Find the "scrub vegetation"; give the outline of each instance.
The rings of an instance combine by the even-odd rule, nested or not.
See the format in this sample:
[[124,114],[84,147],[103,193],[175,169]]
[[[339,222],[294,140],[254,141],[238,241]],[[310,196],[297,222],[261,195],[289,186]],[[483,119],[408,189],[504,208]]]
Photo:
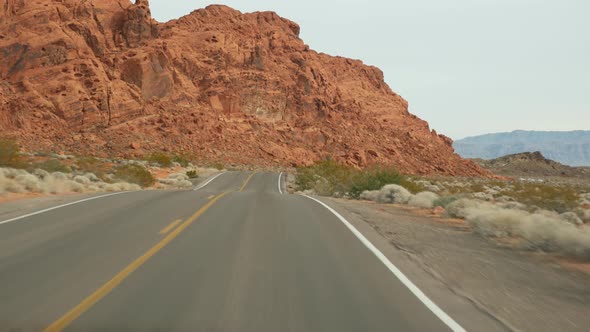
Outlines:
[[8,138],[0,138],[0,195],[33,193],[52,194],[79,192],[124,191],[145,188],[188,188],[194,186],[190,180],[198,178],[200,173],[209,174],[217,171],[206,168],[200,168],[193,165],[189,156],[181,154],[177,154],[170,156],[162,152],[152,153],[143,160],[133,160],[100,158],[88,156],[76,156],[42,152],[32,153],[21,152],[16,141]]
[[295,181],[297,188],[302,191],[310,191],[325,196],[329,196],[359,198],[362,192],[369,190],[374,190],[379,189],[388,184],[397,184],[403,186],[409,190],[415,192],[420,190],[419,186],[409,181],[407,177],[401,174],[394,168],[390,166],[375,166],[365,169],[359,169],[348,165],[344,165],[332,160],[321,160],[312,165],[298,168]]
[[480,235],[492,238],[510,238],[522,248],[562,254],[590,260],[590,187],[582,185],[572,185],[532,179],[520,179],[504,180],[473,178],[445,178],[431,179],[405,176],[388,167],[374,167],[363,170],[339,164],[330,160],[325,160],[311,166],[299,168],[295,180],[296,189],[310,194],[368,200],[386,204],[391,203],[429,209],[438,208],[437,212],[447,218],[462,218]]

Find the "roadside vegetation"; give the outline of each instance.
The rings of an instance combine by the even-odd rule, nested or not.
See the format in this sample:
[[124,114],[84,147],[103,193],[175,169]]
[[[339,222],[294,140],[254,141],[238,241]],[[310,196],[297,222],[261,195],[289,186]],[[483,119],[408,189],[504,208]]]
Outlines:
[[8,138],[0,138],[0,167],[20,167],[21,163],[18,144],[17,145],[16,141]]
[[150,162],[150,163],[159,165],[161,167],[171,167],[172,165],[172,158],[168,155],[162,152],[155,152],[151,154],[146,158],[146,161]]
[[572,185],[535,179],[518,179],[506,180],[450,177],[424,178],[402,175],[391,167],[377,166],[366,169],[359,169],[337,163],[331,160],[324,160],[307,167],[298,168],[294,182],[297,190],[316,195],[368,200],[380,203],[388,203],[408,205],[419,208],[431,209],[437,214],[447,218],[462,218],[479,234],[486,237],[504,239],[508,238],[519,246],[526,249],[553,252],[590,260],[590,185]]
[[163,152],[156,152],[149,155],[142,160],[131,160],[68,155],[44,152],[26,153],[21,151],[16,141],[8,138],[0,138],[0,195],[33,193],[52,194],[79,192],[119,191],[136,190],[143,188],[165,189],[172,188],[189,188],[193,186],[192,180],[214,173],[217,169],[200,167],[193,165],[191,156],[184,154],[177,154],[169,155]]
[[144,167],[140,165],[130,164],[126,165],[117,166],[113,174],[113,178],[119,180],[140,185],[142,187],[149,187],[153,185],[156,181],[153,175]]
[[302,191],[309,191],[324,196],[359,198],[364,191],[380,189],[387,184],[393,184],[404,185],[410,190],[416,192],[422,188],[412,182],[405,176],[399,173],[395,168],[388,166],[376,166],[365,169],[360,169],[350,166],[341,164],[332,160],[321,160],[310,166],[301,167],[297,168],[295,183],[298,189]]

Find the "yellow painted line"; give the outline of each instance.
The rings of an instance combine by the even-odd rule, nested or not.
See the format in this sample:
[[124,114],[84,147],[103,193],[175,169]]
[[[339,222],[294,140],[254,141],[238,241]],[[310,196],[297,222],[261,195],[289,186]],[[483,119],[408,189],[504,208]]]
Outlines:
[[211,198],[215,197],[215,195],[211,195],[207,197],[208,200],[213,199]]
[[169,232],[179,224],[183,221],[181,220],[176,220],[174,221],[160,231],[159,234],[162,235],[166,234]]
[[64,329],[108,294],[134,272],[179,235],[216,202],[227,193],[222,193],[202,207],[194,214],[177,228],[149,250],[126,267],[110,280],[60,318],[47,327],[43,332],[56,332]]
[[257,172],[253,172],[245,181],[239,191],[240,192],[242,192],[243,191],[250,180],[256,173]]

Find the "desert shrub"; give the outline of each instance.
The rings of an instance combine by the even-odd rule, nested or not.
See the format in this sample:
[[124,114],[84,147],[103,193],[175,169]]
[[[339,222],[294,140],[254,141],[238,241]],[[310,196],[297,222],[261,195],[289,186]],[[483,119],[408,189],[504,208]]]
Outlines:
[[175,174],[171,174],[166,178],[157,180],[160,182],[158,183],[160,183],[170,187],[181,188],[185,188],[192,187],[193,184],[189,181],[188,182],[189,178],[188,175],[181,173],[173,173]]
[[172,165],[172,158],[168,155],[162,152],[155,152],[151,154],[145,159],[149,162],[157,164],[162,167],[171,167]]
[[440,198],[437,194],[431,192],[425,191],[426,192],[421,192],[411,197],[409,201],[408,200],[408,205],[416,207],[425,208],[432,208],[434,207],[434,203]]
[[116,182],[118,183],[113,183],[105,184],[101,187],[97,187],[103,190],[112,192],[117,191],[134,191],[139,190],[142,188],[137,184],[122,182]]
[[41,169],[51,173],[56,172],[66,173],[70,173],[72,171],[71,168],[65,165],[60,161],[55,159],[49,159],[39,163],[33,165],[34,168]]
[[208,166],[212,168],[214,168],[218,170],[222,170],[225,169],[225,165],[223,163],[219,162],[213,162],[215,163],[210,163]]
[[7,138],[0,138],[0,167],[5,167],[22,168],[23,161],[21,159],[19,146],[15,140]]
[[581,220],[585,223],[590,223],[590,209],[577,209],[577,211],[576,211]]
[[486,191],[486,188],[484,184],[478,182],[476,183],[471,183],[468,190],[473,193],[484,192]]
[[578,215],[574,212],[566,212],[560,214],[560,218],[574,225],[581,225],[584,223]]
[[521,182],[514,184],[513,190],[502,191],[504,195],[512,197],[517,201],[529,205],[533,205],[543,209],[556,211],[562,213],[576,208],[579,204],[580,197],[576,190],[571,187],[532,183],[524,183]]
[[116,183],[110,184],[102,181],[92,173],[80,174],[67,174],[60,172],[56,172],[50,173],[41,169],[37,169],[30,173],[28,171],[21,169],[0,168],[0,194],[9,193],[24,193],[28,192],[52,194],[79,192],[113,191],[124,190],[140,190],[139,186],[135,184],[123,183]]
[[455,217],[463,217],[474,229],[479,234],[490,237],[503,237],[508,236],[523,239],[526,248],[551,252],[558,252],[590,260],[590,230],[586,227],[576,227],[577,220],[574,220],[570,214],[560,215],[554,211],[540,210],[531,212],[506,208],[487,202],[468,199],[461,199],[449,204],[446,212]]
[[175,154],[172,158],[172,162],[175,162],[179,164],[183,167],[188,167],[191,161],[191,158],[188,156],[184,154]]
[[381,203],[387,203],[406,204],[413,196],[408,190],[401,186],[396,184],[389,184],[378,190],[368,190],[361,193],[360,198],[362,199],[374,201]]
[[191,179],[195,179],[199,177],[199,176],[196,170],[190,170],[186,172],[186,175]]
[[376,166],[364,169],[360,169],[350,166],[341,164],[333,160],[328,159],[316,162],[312,165],[298,168],[295,183],[299,190],[312,190],[321,195],[332,196],[330,195],[347,196],[354,198],[359,198],[363,192],[378,190],[389,184],[406,184],[414,189],[419,187],[400,173],[394,168],[389,166]]
[[76,166],[77,170],[83,172],[92,173],[99,177],[101,177],[105,174],[110,171],[110,167],[103,161],[94,157],[81,157],[76,160]]
[[123,165],[116,168],[114,174],[114,178],[120,180],[127,182],[136,184],[142,187],[148,187],[153,185],[156,181],[152,174],[146,169],[142,166],[138,165]]
[[329,196],[334,194],[347,192],[351,188],[352,178],[356,170],[348,166],[343,165],[331,160],[324,160],[316,162],[312,165],[298,168],[295,183],[299,190],[312,190],[321,195]]
[[357,198],[365,191],[377,190],[388,184],[400,184],[403,182],[406,184],[413,183],[409,181],[395,169],[391,167],[386,167],[380,166],[358,171],[358,170],[352,172],[351,181],[351,185],[349,191],[350,196]]
[[414,194],[427,190],[424,185],[415,182],[406,177],[402,177],[399,183],[398,184],[402,186],[412,193]]
[[450,196],[444,196],[440,197],[436,200],[433,203],[433,207],[435,207],[439,206],[445,208],[450,204],[459,199],[461,197],[453,195],[452,195]]

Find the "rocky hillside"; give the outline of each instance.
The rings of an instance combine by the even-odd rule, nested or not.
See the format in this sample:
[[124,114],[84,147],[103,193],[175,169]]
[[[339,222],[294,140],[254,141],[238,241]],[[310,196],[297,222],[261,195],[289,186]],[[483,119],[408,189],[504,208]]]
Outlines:
[[497,174],[508,176],[523,176],[546,177],[565,177],[580,178],[590,180],[590,168],[582,167],[571,167],[545,158],[542,153],[537,151],[530,153],[528,152],[504,156],[499,158],[490,160],[474,159],[475,162]]
[[526,152],[540,151],[546,157],[564,164],[572,166],[590,166],[590,131],[549,132],[547,131],[516,131],[508,133],[489,134],[471,137],[460,140],[454,142],[454,146],[457,152],[465,158],[474,158],[491,159],[500,157],[505,155]]
[[300,39],[298,25],[271,12],[241,13],[226,6],[212,6],[197,10],[182,18],[161,24],[151,18],[148,0],[138,0],[134,3],[124,0],[97,1],[87,0],[37,1],[7,0],[0,3],[0,77],[0,131],[16,137],[26,149],[58,151],[99,155],[136,156],[155,150],[187,152],[206,160],[230,163],[269,165],[293,165],[306,164],[327,156],[358,166],[374,163],[389,163],[410,174],[490,175],[477,165],[454,154],[451,140],[429,129],[428,124],[409,113],[407,102],[385,85],[382,71],[358,61],[314,52]]

